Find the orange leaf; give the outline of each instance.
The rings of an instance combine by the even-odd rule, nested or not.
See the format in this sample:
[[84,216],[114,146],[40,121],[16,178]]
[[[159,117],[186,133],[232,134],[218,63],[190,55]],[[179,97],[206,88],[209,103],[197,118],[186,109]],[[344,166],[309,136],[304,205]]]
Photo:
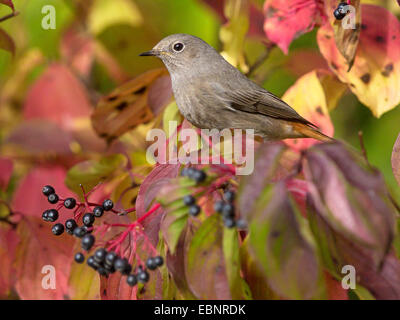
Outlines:
[[149,71],[141,75],[117,88],[107,96],[102,98],[99,102],[92,116],[93,127],[99,136],[111,141],[126,132],[134,128],[140,124],[146,123],[153,119],[163,107],[167,105],[171,97],[171,89],[170,80],[166,69],[161,68]]
[[327,24],[320,28],[318,32],[317,38],[320,50],[332,69],[343,83],[348,84],[351,90],[358,98],[363,103],[370,108],[375,117],[379,117],[384,113],[392,109],[400,103],[400,63],[400,22],[394,15],[382,7],[371,5],[362,5],[362,20],[360,38],[356,55],[352,69],[348,73],[349,65],[336,46],[334,38],[334,32],[331,26]]

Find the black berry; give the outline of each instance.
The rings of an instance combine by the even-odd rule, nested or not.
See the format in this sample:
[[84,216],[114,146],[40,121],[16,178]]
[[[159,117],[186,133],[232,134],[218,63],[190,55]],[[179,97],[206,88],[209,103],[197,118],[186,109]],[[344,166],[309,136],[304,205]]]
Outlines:
[[113,201],[109,199],[105,200],[103,203],[103,207],[105,211],[109,211],[112,210],[113,206],[114,206]]
[[224,194],[224,196],[225,200],[231,203],[234,201],[235,197],[235,193],[232,191],[226,191]]
[[93,256],[90,256],[87,260],[87,264],[94,269],[97,270],[100,266],[95,260]]
[[186,195],[183,197],[183,201],[185,205],[189,206],[195,203],[195,199],[194,196],[190,195]]
[[47,217],[48,221],[53,222],[54,222],[58,219],[59,215],[58,211],[54,209],[50,209],[49,211],[48,209]]
[[47,222],[48,220],[49,222],[48,215],[49,210],[45,210],[42,214],[42,219]]
[[76,205],[76,200],[73,198],[67,198],[64,202],[64,204],[65,208],[69,209],[73,209]]
[[108,252],[105,258],[105,263],[111,265],[109,266],[113,266],[115,262],[115,261],[118,257],[116,253],[114,252]]
[[129,276],[128,274],[127,281],[126,279],[128,285],[132,287],[136,285],[137,283],[137,279],[136,275],[132,274],[130,274]]
[[189,208],[189,214],[192,216],[197,216],[200,212],[201,211],[200,206],[196,205],[191,205]]
[[225,204],[225,202],[221,200],[217,201],[214,205],[214,210],[219,213],[222,213],[223,208]]
[[162,266],[164,262],[163,258],[160,256],[156,256],[155,258],[154,256],[154,261],[157,266],[158,267]]
[[103,215],[104,211],[103,207],[98,206],[94,208],[93,213],[95,217],[101,217]]
[[127,267],[129,264],[128,260],[125,258],[119,258],[115,260],[114,264],[114,268],[122,273],[123,272],[127,269]]
[[83,227],[76,227],[73,232],[74,236],[75,236],[79,238],[81,238],[87,233],[85,228]]
[[240,219],[236,221],[236,225],[238,229],[247,229],[247,223],[244,219]]
[[230,203],[226,203],[226,205],[225,203],[222,210],[222,214],[227,217],[230,217],[234,215],[234,206],[231,204]]
[[345,15],[341,10],[337,9],[335,9],[334,12],[334,17],[338,20],[342,20],[345,16]]
[[104,248],[100,248],[96,250],[94,254],[94,259],[97,261],[95,262],[102,263],[104,261],[107,254],[107,252]]
[[77,226],[77,224],[75,220],[73,219],[68,219],[65,223],[65,228],[70,231],[74,231],[74,230]]
[[187,168],[186,171],[186,176],[192,179],[194,178],[194,175],[197,170],[195,168],[189,167],[191,168]]
[[151,258],[151,257],[147,259],[146,262],[146,267],[150,270],[154,270],[158,267],[157,266],[155,262],[154,258]]
[[180,174],[182,175],[180,176],[188,176],[188,172],[189,168],[183,168]]
[[46,196],[50,196],[48,195],[53,194],[55,193],[55,189],[51,186],[49,185],[44,186],[42,189],[42,193]]
[[107,270],[103,267],[101,266],[100,265],[97,269],[97,272],[102,276],[107,276],[108,274]]
[[77,263],[81,263],[80,264],[84,262],[85,258],[83,254],[81,253],[76,253],[74,259]]
[[137,276],[137,280],[142,283],[145,283],[149,281],[149,275],[147,271],[146,270],[142,270],[138,272]]
[[83,216],[82,221],[84,225],[89,227],[92,226],[95,220],[95,218],[93,214],[91,213],[87,213]]
[[225,227],[230,228],[236,227],[235,226],[236,224],[234,219],[230,218],[226,218],[225,220],[224,218],[224,223]]
[[89,251],[92,247],[94,244],[95,240],[94,236],[90,234],[87,234],[83,236],[81,240],[81,246],[83,250]]
[[48,202],[52,204],[56,204],[59,200],[59,198],[57,194],[53,193],[49,195],[48,198]]
[[204,181],[205,180],[207,176],[205,172],[201,170],[196,170],[194,174],[193,175],[193,179],[197,182],[195,183],[200,183]]
[[57,235],[61,235],[64,231],[64,225],[60,223],[55,224],[52,228],[52,232],[53,234],[59,236]]

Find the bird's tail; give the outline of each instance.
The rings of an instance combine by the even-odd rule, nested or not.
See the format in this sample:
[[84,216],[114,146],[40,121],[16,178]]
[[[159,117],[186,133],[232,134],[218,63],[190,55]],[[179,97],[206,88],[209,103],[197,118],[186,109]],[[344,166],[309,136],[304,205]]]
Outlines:
[[332,142],[336,141],[335,139],[328,136],[322,133],[318,130],[308,125],[301,123],[292,123],[293,129],[298,133],[304,136],[304,137],[313,138],[323,142]]

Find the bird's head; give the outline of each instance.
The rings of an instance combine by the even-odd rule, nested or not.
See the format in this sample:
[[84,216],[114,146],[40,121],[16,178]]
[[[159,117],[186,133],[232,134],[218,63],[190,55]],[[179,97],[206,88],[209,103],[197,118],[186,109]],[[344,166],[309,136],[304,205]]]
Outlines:
[[200,38],[186,34],[173,34],[163,39],[151,50],[140,54],[140,56],[155,56],[161,59],[168,69],[170,73],[181,70],[186,70],[196,65],[205,66],[212,56],[219,55],[215,50]]

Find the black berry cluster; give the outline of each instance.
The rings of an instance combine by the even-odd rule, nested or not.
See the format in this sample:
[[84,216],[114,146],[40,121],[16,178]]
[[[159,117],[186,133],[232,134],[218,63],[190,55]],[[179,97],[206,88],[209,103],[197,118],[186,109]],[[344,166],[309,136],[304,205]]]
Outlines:
[[[150,276],[147,270],[151,270],[152,271],[163,265],[164,261],[161,256],[151,257],[147,259],[145,267],[141,266],[137,268],[136,272],[132,273],[133,267],[126,258],[120,256],[113,251],[108,251],[104,248],[98,248],[93,254],[87,258],[87,264],[101,275],[103,276],[107,276],[116,272],[120,272],[122,275],[127,276],[127,285],[134,286],[138,283],[144,283],[149,282]],[[84,262],[85,258],[84,254],[79,252],[75,256],[75,261],[80,264]]]
[[345,2],[341,2],[335,10],[334,13],[334,17],[338,20],[342,20],[346,15],[348,13],[345,9],[345,8],[347,5],[347,3]]
[[[105,211],[109,211],[113,209],[114,204],[109,198],[103,202],[102,206],[97,206],[93,209],[93,213],[85,213],[82,218],[83,225],[79,227],[75,219],[70,219],[65,222],[65,225],[57,223],[52,226],[52,231],[54,235],[61,235],[66,231],[69,235],[74,235],[79,238],[82,238],[82,248],[89,251],[94,242],[94,236],[86,237],[84,236],[92,232],[95,219],[101,217]],[[73,209],[76,207],[77,203],[76,199],[72,198],[66,198],[65,200],[61,200],[52,186],[47,185],[42,188],[42,192],[48,199],[49,203],[53,204],[60,203],[59,208],[63,206],[67,209]],[[45,222],[56,222],[59,217],[59,212],[55,209],[48,209],[43,212],[42,217]],[[93,243],[89,240],[93,237]]]
[[201,211],[200,205],[196,204],[196,200],[194,196],[192,195],[187,195],[183,197],[183,201],[185,205],[189,207],[189,214],[192,216],[197,216]]
[[197,169],[192,167],[188,168],[183,168],[181,172],[181,176],[184,176],[189,178],[193,180],[198,184],[203,182],[206,180],[207,176],[207,174],[202,170]]
[[219,213],[222,214],[224,225],[228,228],[232,228],[236,226],[240,228],[245,228],[245,224],[243,220],[241,219],[240,219],[236,221],[235,218],[235,205],[234,207],[235,193],[230,190],[226,190],[224,194],[224,199],[222,200],[217,201],[214,205],[214,210]]

